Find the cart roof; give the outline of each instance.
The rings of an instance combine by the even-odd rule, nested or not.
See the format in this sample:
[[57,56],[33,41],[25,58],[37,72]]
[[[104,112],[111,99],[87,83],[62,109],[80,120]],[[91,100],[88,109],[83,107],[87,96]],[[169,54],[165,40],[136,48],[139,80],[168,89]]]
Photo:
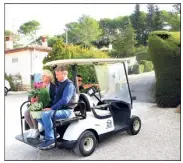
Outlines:
[[45,64],[44,65],[44,66],[48,66],[63,65],[86,65],[98,63],[111,63],[124,62],[129,60],[131,58],[120,58],[116,59],[112,58],[99,58],[95,59],[72,59],[58,60],[52,61]]

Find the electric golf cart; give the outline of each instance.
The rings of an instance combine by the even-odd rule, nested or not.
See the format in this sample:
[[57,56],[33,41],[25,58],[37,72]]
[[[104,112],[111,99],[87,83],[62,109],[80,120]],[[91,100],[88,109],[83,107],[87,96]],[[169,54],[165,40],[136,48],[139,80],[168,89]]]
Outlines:
[[[55,147],[60,148],[73,149],[77,155],[87,156],[91,155],[94,151],[97,145],[104,136],[114,133],[119,132],[125,131],[131,135],[137,135],[141,128],[141,122],[140,118],[131,114],[132,104],[133,100],[131,94],[126,68],[124,61],[124,59],[71,59],[69,60],[58,60],[47,63],[44,65],[47,66],[69,65],[72,67],[73,75],[73,80],[76,87],[79,95],[79,100],[74,110],[75,116],[65,120],[61,119],[55,119],[55,113],[60,109],[67,106],[62,106],[56,110],[53,115],[53,122],[55,141]],[[95,70],[100,90],[97,90],[93,87],[89,88],[86,93],[79,93],[77,82],[77,65],[94,65]],[[20,108],[21,124],[21,134],[15,137],[19,140],[25,143],[35,147],[43,141],[43,135],[40,139],[36,139],[28,140],[26,137],[26,131],[22,131],[28,129],[26,124],[22,115],[23,108],[29,105],[30,101],[27,101],[22,104]]]

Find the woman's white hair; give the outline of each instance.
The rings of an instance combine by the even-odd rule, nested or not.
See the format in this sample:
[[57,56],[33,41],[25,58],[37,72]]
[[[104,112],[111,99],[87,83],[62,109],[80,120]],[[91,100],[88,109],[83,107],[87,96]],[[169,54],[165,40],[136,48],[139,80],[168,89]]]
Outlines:
[[45,69],[45,71],[44,69],[42,75],[48,76],[49,77],[51,82],[54,83],[54,78],[53,73],[49,70]]

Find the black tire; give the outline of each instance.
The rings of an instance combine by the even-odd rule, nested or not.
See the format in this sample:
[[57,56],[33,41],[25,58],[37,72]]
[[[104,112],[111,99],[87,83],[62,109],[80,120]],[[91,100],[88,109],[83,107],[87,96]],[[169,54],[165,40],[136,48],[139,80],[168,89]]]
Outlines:
[[137,116],[132,116],[130,124],[130,127],[127,131],[128,134],[131,135],[137,135],[139,132],[141,128],[141,121],[139,117]]
[[[87,130],[83,132],[78,139],[76,145],[73,150],[77,155],[82,156],[87,156],[91,155],[94,151],[96,147],[98,142],[97,141],[96,137],[93,132]],[[86,143],[91,143],[89,144]],[[88,150],[86,149],[89,148]]]
[[8,90],[5,86],[5,97],[8,93]]

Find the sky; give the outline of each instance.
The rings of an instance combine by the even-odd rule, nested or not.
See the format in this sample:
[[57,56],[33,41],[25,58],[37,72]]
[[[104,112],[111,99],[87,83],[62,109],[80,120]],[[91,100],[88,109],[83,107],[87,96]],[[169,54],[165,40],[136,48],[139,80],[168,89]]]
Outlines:
[[[48,35],[52,36],[54,35],[63,33],[65,28],[65,24],[69,23],[70,22],[76,21],[84,14],[88,15],[96,19],[96,20],[100,20],[102,18],[116,18],[114,17],[129,15],[134,12],[135,4],[6,4],[5,7],[5,30],[8,30],[15,31],[18,29],[20,25],[28,21],[33,20],[40,22],[41,26],[40,25],[41,29],[38,31],[38,35]],[[157,4],[161,11],[162,10],[170,11],[173,10],[172,4]],[[142,4],[140,5],[141,11],[147,12],[147,4]]]

